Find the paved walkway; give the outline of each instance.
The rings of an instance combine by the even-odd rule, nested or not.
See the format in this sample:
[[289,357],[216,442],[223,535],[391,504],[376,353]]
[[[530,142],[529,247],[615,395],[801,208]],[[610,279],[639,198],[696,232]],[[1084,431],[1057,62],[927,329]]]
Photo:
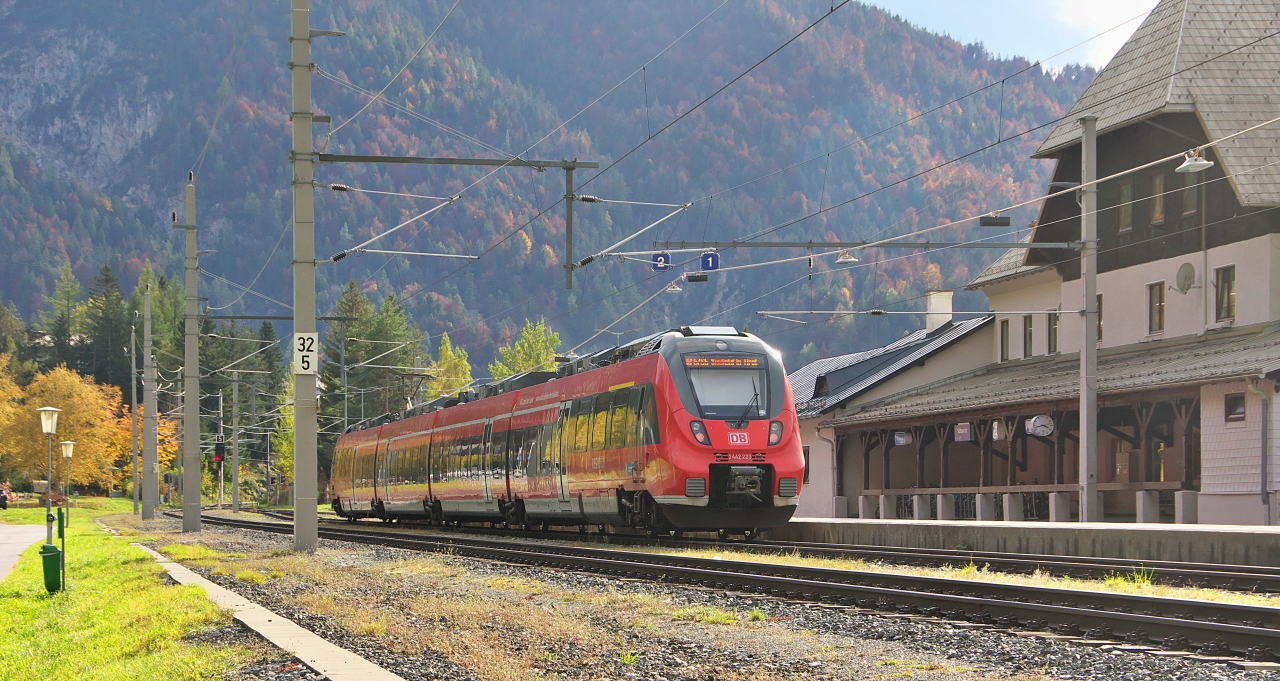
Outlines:
[[33,544],[43,540],[46,535],[46,527],[42,525],[12,525],[0,524],[0,579],[4,578],[14,567],[21,553]]
[[144,546],[134,545],[151,555],[166,569],[171,577],[180,584],[194,584],[204,589],[212,601],[222,608],[230,611],[234,618],[254,630],[276,646],[294,655],[309,667],[325,675],[332,681],[404,681],[400,677],[349,651],[333,644],[287,619],[255,603],[200,576],[187,568]]

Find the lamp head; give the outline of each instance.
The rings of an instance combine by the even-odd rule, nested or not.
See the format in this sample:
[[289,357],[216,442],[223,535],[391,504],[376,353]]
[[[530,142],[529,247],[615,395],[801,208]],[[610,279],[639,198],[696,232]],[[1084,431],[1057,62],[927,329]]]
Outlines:
[[51,435],[57,432],[56,428],[59,414],[62,410],[52,407],[43,407],[36,410],[40,413],[42,432],[47,435]]
[[1204,159],[1200,154],[1197,149],[1184,155],[1185,160],[1179,167],[1174,170],[1178,173],[1195,173],[1203,171],[1213,166],[1214,162]]
[[683,289],[679,286],[677,281],[672,281],[669,285],[665,290],[668,293],[680,293]]
[[72,457],[73,448],[76,443],[73,441],[62,441],[60,444],[62,448],[62,453],[65,459],[70,461]]

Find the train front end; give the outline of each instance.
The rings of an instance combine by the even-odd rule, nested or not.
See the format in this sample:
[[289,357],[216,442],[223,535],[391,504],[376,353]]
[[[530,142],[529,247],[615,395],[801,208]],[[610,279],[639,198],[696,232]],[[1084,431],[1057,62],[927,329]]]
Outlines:
[[668,523],[681,530],[718,530],[748,533],[785,524],[795,512],[805,468],[794,401],[780,354],[757,337],[726,327],[686,327],[664,338],[660,348],[669,380],[662,395],[666,423],[662,433],[664,461],[651,492]]

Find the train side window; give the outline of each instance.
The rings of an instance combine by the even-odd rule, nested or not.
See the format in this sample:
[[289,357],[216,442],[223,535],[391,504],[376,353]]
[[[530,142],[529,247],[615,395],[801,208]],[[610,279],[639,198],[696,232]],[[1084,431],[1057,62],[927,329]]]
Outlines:
[[646,385],[643,389],[643,396],[641,406],[642,444],[647,445],[660,444],[661,441],[656,408],[652,385]]
[[509,446],[507,450],[507,470],[511,472],[511,477],[524,477],[526,464],[525,461],[525,429],[519,428],[514,428],[509,431],[511,438]]
[[474,435],[469,438],[469,463],[470,479],[475,480],[480,480],[482,473],[482,435]]
[[509,439],[513,433],[509,429],[499,432],[494,432],[491,438],[491,447],[489,463],[492,477],[499,480],[505,479],[508,467],[507,462]]
[[609,449],[620,449],[630,446],[628,434],[630,430],[629,407],[632,392],[632,388],[625,388],[614,392],[611,410],[610,424]]
[[608,432],[608,419],[611,407],[612,394],[607,392],[595,397],[593,409],[590,444],[589,442],[590,451],[599,451],[605,449]]
[[572,450],[568,453],[583,453],[589,451],[590,423],[591,412],[593,404],[593,398],[589,396],[581,398],[575,402],[576,412],[574,417],[575,429]]
[[627,442],[626,446],[631,447],[639,446],[641,442],[640,431],[641,421],[639,417],[641,410],[641,402],[644,391],[642,387],[635,387],[630,389],[627,424]]

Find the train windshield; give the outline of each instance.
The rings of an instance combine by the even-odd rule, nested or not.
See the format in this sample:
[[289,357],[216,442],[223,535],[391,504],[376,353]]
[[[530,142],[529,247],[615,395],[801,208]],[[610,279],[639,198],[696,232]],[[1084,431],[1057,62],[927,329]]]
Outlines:
[[765,418],[769,411],[769,395],[766,357],[756,355],[715,355],[699,353],[684,356],[684,365],[695,395],[702,418],[722,420],[741,420]]

